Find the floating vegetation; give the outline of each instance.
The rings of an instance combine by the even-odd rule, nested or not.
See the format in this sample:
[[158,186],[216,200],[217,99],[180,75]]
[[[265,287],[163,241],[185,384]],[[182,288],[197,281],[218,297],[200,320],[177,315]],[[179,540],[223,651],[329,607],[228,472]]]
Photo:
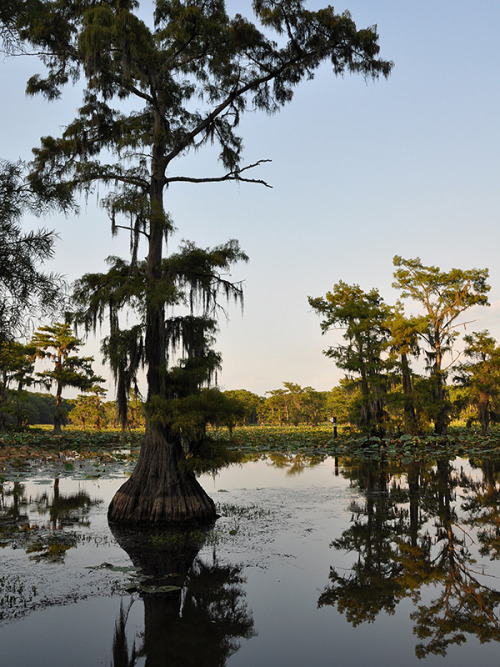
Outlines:
[[[200,456],[187,459],[183,464],[196,473],[213,472],[225,466],[269,456],[274,465],[288,468],[289,475],[300,473],[304,467],[321,463],[327,456],[366,460],[388,459],[405,465],[413,461],[429,461],[445,455],[451,459],[458,457],[500,457],[500,427],[492,427],[489,436],[483,436],[477,431],[463,427],[450,428],[447,436],[394,434],[383,437],[361,435],[350,430],[339,430],[339,436],[334,439],[332,425],[325,424],[318,426],[252,426],[235,428],[231,435],[223,428],[211,433],[212,438]],[[0,439],[0,485],[6,481],[20,481],[33,476],[36,471],[53,467],[54,476],[88,479],[103,479],[123,475],[124,469],[133,470],[140,451],[140,436],[117,432],[66,431],[61,435],[35,429],[18,433],[4,433]]]
[[234,430],[230,445],[246,456],[247,460],[253,456],[269,455],[276,465],[297,465],[298,461],[295,455],[299,454],[307,459],[307,465],[322,462],[327,456],[338,457],[349,457],[361,460],[372,460],[392,458],[406,464],[412,461],[431,460],[445,455],[450,458],[476,456],[500,457],[500,427],[492,427],[490,436],[482,436],[479,432],[461,427],[450,428],[447,436],[397,434],[381,438],[376,436],[366,436],[347,431],[334,438],[331,427],[325,425],[316,427],[300,425],[295,427],[240,427]]

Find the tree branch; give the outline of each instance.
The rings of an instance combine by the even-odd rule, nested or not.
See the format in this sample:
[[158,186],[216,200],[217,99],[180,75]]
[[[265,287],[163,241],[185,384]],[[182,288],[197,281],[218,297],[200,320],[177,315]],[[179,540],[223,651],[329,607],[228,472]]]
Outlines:
[[183,176],[165,178],[165,184],[169,184],[175,182],[206,183],[230,181],[229,180],[265,185],[265,187],[272,188],[267,182],[261,179],[253,179],[242,177],[241,173],[245,171],[256,167],[263,163],[270,162],[272,161],[269,159],[262,159],[255,163],[234,171],[229,172],[223,176],[217,177],[213,177],[199,178]]
[[286,70],[301,61],[318,54],[310,53],[302,54],[287,61],[279,67],[273,70],[268,75],[257,77],[239,88],[235,89],[190,132],[177,145],[169,154],[165,156],[167,164],[171,161],[191,144],[194,139],[202,132],[228,107],[237,99],[241,97],[247,92],[254,90],[274,79]]

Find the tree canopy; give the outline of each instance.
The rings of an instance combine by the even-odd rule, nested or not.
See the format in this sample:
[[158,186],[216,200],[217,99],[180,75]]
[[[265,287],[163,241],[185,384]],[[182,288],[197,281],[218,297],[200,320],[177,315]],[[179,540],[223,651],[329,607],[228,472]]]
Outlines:
[[439,267],[423,265],[420,258],[410,259],[395,256],[393,260],[395,268],[393,286],[400,289],[403,297],[415,300],[422,306],[427,320],[427,329],[419,331],[419,335],[426,345],[424,349],[430,370],[433,387],[433,396],[435,407],[435,429],[438,434],[446,433],[449,407],[447,403],[445,387],[447,369],[443,364],[443,356],[452,349],[453,342],[458,335],[457,329],[465,324],[457,320],[463,313],[474,306],[489,306],[487,294],[491,287],[487,283],[488,269],[475,269],[465,270],[454,268],[448,271],[442,271]]
[[[416,315],[405,314],[405,303],[399,301],[392,307],[385,303],[376,288],[366,292],[358,286],[339,281],[325,297],[307,298],[311,307],[323,317],[321,324],[322,334],[334,329],[342,329],[345,343],[330,346],[323,353],[334,359],[338,367],[346,371],[346,376],[359,384],[361,395],[357,425],[368,431],[383,430],[389,408],[403,408],[403,417],[398,419],[400,425],[407,433],[416,434],[424,413],[427,421],[432,420],[435,432],[441,436],[446,433],[451,407],[446,386],[448,368],[457,361],[458,356],[446,358],[452,351],[453,343],[459,334],[458,328],[468,323],[459,320],[462,314],[474,306],[488,305],[488,269],[479,269],[442,271],[438,266],[424,266],[419,258],[407,260],[395,255],[394,287],[399,288],[404,299],[413,299],[419,303],[423,311]],[[409,359],[419,357],[421,350],[426,354],[428,377],[417,382]],[[467,356],[478,354],[480,341],[465,337]],[[487,401],[483,395],[482,418],[483,429],[487,429],[484,412]],[[494,365],[490,358],[487,372],[494,374]],[[464,373],[474,374],[471,364]],[[464,382],[472,390],[472,382]],[[496,346],[491,339],[488,344]]]
[[318,314],[322,315],[321,327],[323,334],[335,327],[344,329],[343,337],[346,343],[328,347],[323,353],[334,359],[338,367],[346,371],[348,377],[359,377],[361,392],[358,420],[361,427],[369,431],[381,430],[384,419],[384,395],[387,389],[387,373],[391,365],[391,360],[383,356],[389,345],[389,335],[388,320],[391,311],[375,288],[366,293],[357,285],[349,285],[340,280],[324,297],[315,298],[309,297],[308,302]]
[[56,387],[56,408],[54,420],[54,430],[59,433],[63,422],[62,393],[65,387],[72,387],[87,391],[93,390],[96,384],[105,381],[100,377],[95,375],[92,368],[93,357],[81,357],[76,354],[82,342],[73,335],[70,324],[64,323],[57,323],[40,327],[33,336],[31,343],[35,349],[37,358],[49,360],[53,367],[37,373],[40,383],[49,388],[53,383]]

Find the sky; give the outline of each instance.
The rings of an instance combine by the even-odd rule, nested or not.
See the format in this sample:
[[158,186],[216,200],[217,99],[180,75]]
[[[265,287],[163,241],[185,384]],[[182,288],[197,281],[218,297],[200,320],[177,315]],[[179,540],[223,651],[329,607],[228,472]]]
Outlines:
[[[244,388],[262,395],[288,381],[320,390],[330,390],[343,375],[321,351],[340,340],[341,332],[320,333],[320,320],[308,305],[307,296],[322,296],[340,280],[360,285],[364,291],[376,287],[389,304],[395,302],[399,293],[392,288],[394,255],[421,259],[424,264],[449,269],[489,268],[491,307],[474,310],[466,332],[486,330],[500,340],[500,185],[500,50],[498,39],[500,4],[497,0],[481,0],[477,4],[458,0],[348,0],[334,7],[339,12],[348,9],[359,28],[377,24],[382,58],[395,62],[390,78],[374,81],[355,76],[335,77],[325,64],[313,79],[299,85],[291,103],[275,116],[250,112],[240,124],[246,165],[269,158],[253,175],[266,180],[273,188],[250,184],[172,184],[164,200],[178,230],[177,239],[188,239],[205,248],[236,238],[251,261],[234,266],[232,279],[244,281],[244,310],[230,304],[227,319],[222,318],[216,347],[223,355],[223,368],[217,380],[222,389]],[[34,58],[3,58],[0,62],[0,82],[4,93],[0,113],[1,158],[28,160],[41,135],[58,135],[74,116],[81,99],[81,88],[70,89],[58,103],[24,96],[26,78],[42,69]],[[24,220],[26,227],[44,225],[59,233],[56,255],[49,268],[65,275],[69,283],[87,272],[104,270],[107,255],[128,256],[128,236],[112,238],[109,221],[98,204],[98,192],[83,203],[79,217],[57,214],[43,220]],[[186,162],[184,168],[210,177],[221,173],[213,152],[205,151]],[[228,12],[248,13],[246,0],[228,0]],[[84,349],[100,360],[99,341],[90,339]],[[327,3],[312,0],[305,5],[314,10]],[[409,303],[408,313],[418,313],[418,306]]]

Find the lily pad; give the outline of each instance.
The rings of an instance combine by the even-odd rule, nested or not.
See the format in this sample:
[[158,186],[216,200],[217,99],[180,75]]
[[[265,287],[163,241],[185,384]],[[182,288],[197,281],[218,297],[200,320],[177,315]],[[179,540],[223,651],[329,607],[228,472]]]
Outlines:
[[181,587],[177,586],[169,585],[164,585],[154,586],[156,585],[148,586],[140,585],[136,588],[141,592],[150,594],[159,593],[166,593],[181,590]]

